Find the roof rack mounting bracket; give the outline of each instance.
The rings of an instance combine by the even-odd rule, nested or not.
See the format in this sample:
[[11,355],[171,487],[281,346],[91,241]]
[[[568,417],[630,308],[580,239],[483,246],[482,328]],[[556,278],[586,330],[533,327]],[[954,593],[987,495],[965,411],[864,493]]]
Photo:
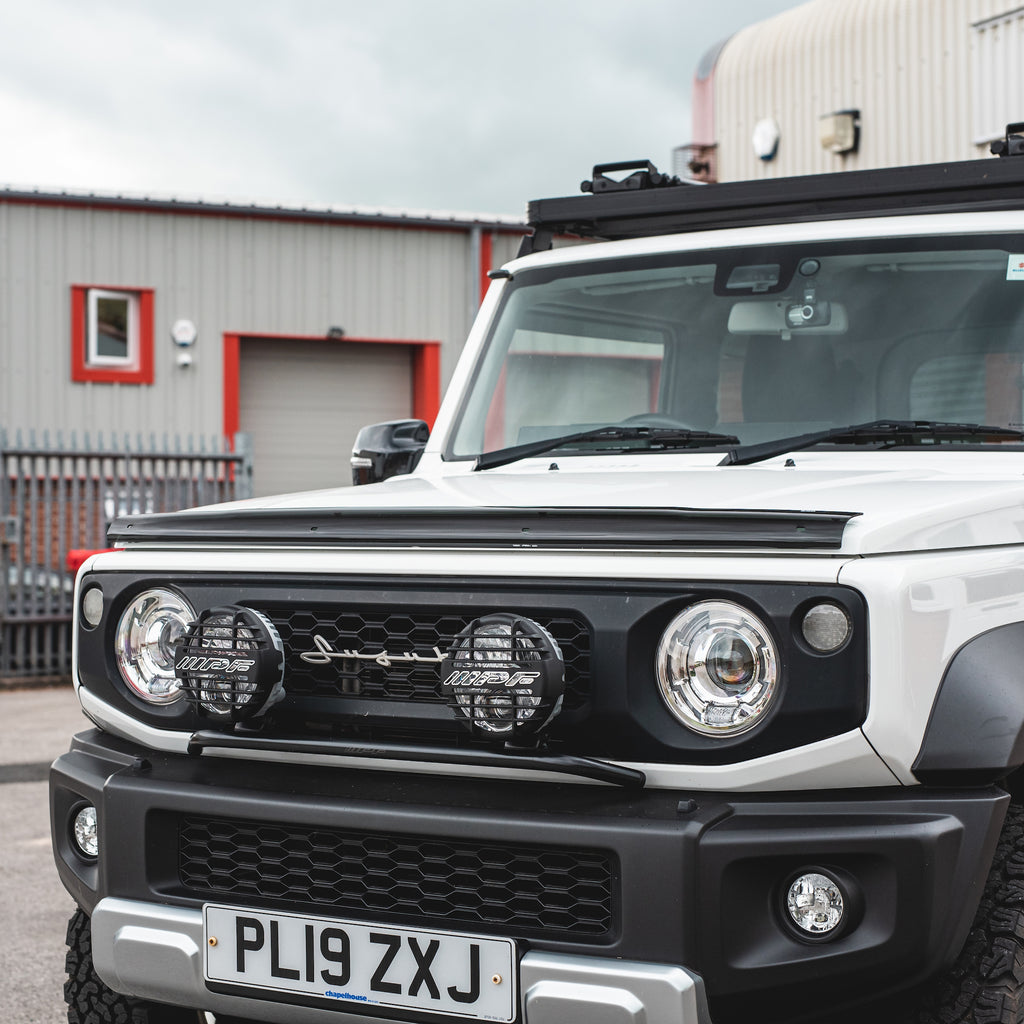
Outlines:
[[990,152],[1000,157],[1017,156],[1024,155],[1024,122],[1016,122],[1007,124],[1004,138],[993,141],[990,145]]
[[[645,160],[622,161],[595,165],[592,172],[592,178],[581,183],[581,191],[595,193],[629,191],[678,185],[683,183],[679,178],[661,173],[651,161]],[[634,171],[626,177],[619,179],[611,178],[609,174],[623,171]]]

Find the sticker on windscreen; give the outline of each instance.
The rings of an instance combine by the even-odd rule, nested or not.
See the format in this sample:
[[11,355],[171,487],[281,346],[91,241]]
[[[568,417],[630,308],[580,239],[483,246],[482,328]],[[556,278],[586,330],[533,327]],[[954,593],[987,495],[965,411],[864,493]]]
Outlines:
[[1024,254],[1014,254],[1010,253],[1008,257],[1006,280],[1015,280],[1024,281]]

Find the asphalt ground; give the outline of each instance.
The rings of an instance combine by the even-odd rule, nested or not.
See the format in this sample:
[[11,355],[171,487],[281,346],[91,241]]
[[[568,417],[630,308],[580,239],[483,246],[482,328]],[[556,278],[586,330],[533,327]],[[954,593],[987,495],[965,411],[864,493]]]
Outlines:
[[0,878],[0,979],[5,1019],[18,1024],[61,1024],[67,1020],[63,997],[65,929],[75,905],[58,880],[50,845],[47,788],[47,775],[50,762],[67,748],[70,736],[88,726],[71,687],[14,691],[0,690],[0,845],[5,855]]

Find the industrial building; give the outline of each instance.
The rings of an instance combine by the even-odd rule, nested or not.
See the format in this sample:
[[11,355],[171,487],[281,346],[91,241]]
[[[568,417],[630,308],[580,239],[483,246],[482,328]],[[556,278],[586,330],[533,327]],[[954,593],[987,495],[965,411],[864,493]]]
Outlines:
[[488,282],[487,271],[514,256],[526,226],[515,218],[386,211],[293,208],[182,200],[8,190],[0,190],[0,685],[65,679],[69,664],[72,582],[75,568],[90,550],[105,547],[109,522],[126,513],[157,512],[255,495],[349,484],[351,443],[362,424],[398,418],[432,419]]
[[707,180],[729,181],[968,159],[989,155],[989,143],[1004,136],[1007,123],[1024,121],[1024,6],[1004,0],[814,0],[746,28],[708,51],[697,70],[693,90],[692,142],[676,151],[677,172]]
[[487,283],[486,271],[514,256],[525,226],[514,218],[259,206],[194,201],[0,190],[0,428],[15,432],[195,437],[250,435],[256,494],[348,483],[348,454],[357,428],[370,421],[412,416],[431,421]]

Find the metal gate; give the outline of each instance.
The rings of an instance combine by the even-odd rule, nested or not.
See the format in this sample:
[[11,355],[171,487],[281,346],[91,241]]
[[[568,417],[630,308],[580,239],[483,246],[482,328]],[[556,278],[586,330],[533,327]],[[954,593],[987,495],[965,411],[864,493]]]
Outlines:
[[246,434],[235,435],[234,446],[217,440],[135,438],[71,437],[15,433],[0,428],[0,685],[64,681],[70,674],[72,600],[76,554],[106,548],[106,528],[121,515],[168,511],[248,497],[252,494],[252,458]]

